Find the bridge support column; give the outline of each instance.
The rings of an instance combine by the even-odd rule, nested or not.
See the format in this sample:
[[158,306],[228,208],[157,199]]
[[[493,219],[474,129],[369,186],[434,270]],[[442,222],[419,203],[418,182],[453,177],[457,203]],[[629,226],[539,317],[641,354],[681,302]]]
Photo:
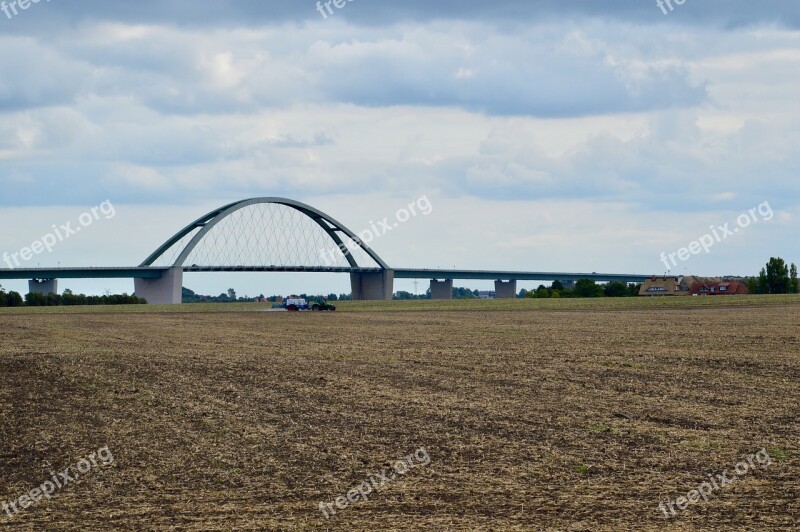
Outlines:
[[351,273],[351,287],[353,300],[392,300],[394,292],[393,293],[394,270],[388,269],[378,272]]
[[36,294],[47,295],[50,293],[58,294],[58,290],[57,286],[58,282],[57,279],[33,279],[28,282],[29,288],[29,293]]
[[511,299],[516,298],[517,294],[517,282],[514,280],[508,281],[496,280],[495,283],[495,298],[500,299]]
[[161,278],[153,279],[134,279],[135,293],[137,297],[146,299],[149,304],[181,304],[182,300],[182,289],[183,269],[179,267],[165,271]]
[[453,284],[453,280],[451,279],[440,281],[433,279],[430,284],[431,299],[438,300],[448,300],[452,299]]

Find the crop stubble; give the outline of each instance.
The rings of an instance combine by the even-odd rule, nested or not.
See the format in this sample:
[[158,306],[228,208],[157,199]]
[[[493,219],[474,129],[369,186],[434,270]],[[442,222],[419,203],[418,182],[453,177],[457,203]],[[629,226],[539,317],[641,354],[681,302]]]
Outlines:
[[[692,506],[668,524],[684,529],[791,528],[799,523],[800,349],[800,304],[747,308],[719,307],[675,309],[564,310],[308,313],[140,313],[0,314],[0,500],[13,500],[99,446],[109,445],[116,462],[10,520],[0,514],[0,524],[29,529],[113,528],[122,529],[451,529],[455,530],[652,529],[666,524],[657,503],[684,494],[764,446],[780,457],[771,467],[752,473],[707,501]],[[432,463],[416,468],[369,499],[355,503],[326,521],[318,508],[419,447],[426,447]]]

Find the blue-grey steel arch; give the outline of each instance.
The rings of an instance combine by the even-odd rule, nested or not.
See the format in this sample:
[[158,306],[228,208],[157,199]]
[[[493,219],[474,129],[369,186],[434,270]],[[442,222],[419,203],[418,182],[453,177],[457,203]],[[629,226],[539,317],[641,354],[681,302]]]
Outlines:
[[235,212],[250,206],[260,204],[277,204],[292,208],[307,216],[320,226],[329,236],[344,255],[351,267],[358,268],[359,266],[337,233],[342,232],[365,252],[382,268],[388,270],[389,266],[355,234],[332,217],[306,204],[291,199],[275,197],[263,197],[234,202],[206,214],[185,227],[168,240],[147,258],[139,267],[149,267],[173,246],[194,230],[200,228],[175,261],[172,267],[183,267],[184,263],[194,249],[215,225]]

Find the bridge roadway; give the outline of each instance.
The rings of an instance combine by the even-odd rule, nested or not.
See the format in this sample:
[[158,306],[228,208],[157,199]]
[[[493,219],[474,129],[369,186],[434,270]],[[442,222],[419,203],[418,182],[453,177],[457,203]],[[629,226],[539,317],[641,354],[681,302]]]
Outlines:
[[557,281],[565,282],[576,281],[580,279],[590,279],[600,282],[620,281],[627,283],[642,282],[652,277],[653,275],[589,273],[537,272],[476,270],[442,269],[401,269],[394,269],[394,277],[406,279],[447,279],[470,280],[498,280],[519,281],[523,280],[544,281]]
[[350,273],[353,299],[368,300],[383,300],[392,298],[394,279],[430,279],[433,299],[450,299],[454,280],[495,280],[495,290],[497,298],[514,298],[517,293],[517,280],[574,282],[580,279],[589,279],[599,282],[619,281],[624,283],[643,282],[652,275],[595,273],[538,272],[443,269],[421,269],[399,268],[394,269],[343,267],[266,266],[260,267],[207,267],[189,266],[181,268],[153,267],[57,268],[0,269],[0,280],[29,279],[29,292],[42,293],[57,292],[57,279],[94,279],[125,278],[134,279],[136,293],[155,303],[180,303],[183,273],[202,272],[269,272]]

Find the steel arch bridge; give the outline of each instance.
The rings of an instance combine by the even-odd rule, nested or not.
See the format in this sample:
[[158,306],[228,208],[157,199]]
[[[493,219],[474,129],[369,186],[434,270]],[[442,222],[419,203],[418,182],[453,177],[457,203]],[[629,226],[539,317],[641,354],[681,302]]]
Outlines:
[[331,216],[309,205],[291,199],[276,197],[260,197],[234,202],[214,210],[199,218],[176,233],[148,257],[138,268],[164,267],[169,270],[158,280],[140,279],[135,280],[137,294],[151,302],[179,303],[183,272],[327,272],[350,273],[354,299],[386,299],[392,296],[393,270],[356,234]]
[[[296,271],[300,270],[321,271],[338,271],[369,268],[390,269],[388,265],[357,235],[332,217],[313,207],[291,199],[276,197],[262,197],[234,202],[206,214],[185,227],[169,239],[147,258],[139,267],[151,267],[163,259],[167,259],[166,267],[183,268],[187,271]],[[285,238],[283,229],[291,230],[291,238]],[[313,264],[320,258],[327,264]],[[286,209],[258,208],[280,206]],[[234,244],[241,249],[232,249],[229,244]],[[336,265],[343,259],[347,265]],[[204,242],[211,245],[203,250]],[[230,233],[236,235],[232,243]]]
[[181,304],[183,272],[323,272],[350,273],[353,300],[392,300],[394,278],[431,279],[431,294],[434,299],[450,299],[454,279],[494,280],[497,297],[510,298],[516,296],[516,282],[524,280],[569,282],[584,278],[599,281],[644,282],[652,275],[470,270],[450,270],[415,268],[392,268],[368,246],[367,231],[357,234],[324,212],[298,201],[277,197],[261,197],[234,202],[211,211],[183,228],[161,245],[137,267],[35,268],[0,269],[0,279],[29,279],[29,292],[40,293],[57,292],[57,279],[134,278],[135,294],[154,304]]

